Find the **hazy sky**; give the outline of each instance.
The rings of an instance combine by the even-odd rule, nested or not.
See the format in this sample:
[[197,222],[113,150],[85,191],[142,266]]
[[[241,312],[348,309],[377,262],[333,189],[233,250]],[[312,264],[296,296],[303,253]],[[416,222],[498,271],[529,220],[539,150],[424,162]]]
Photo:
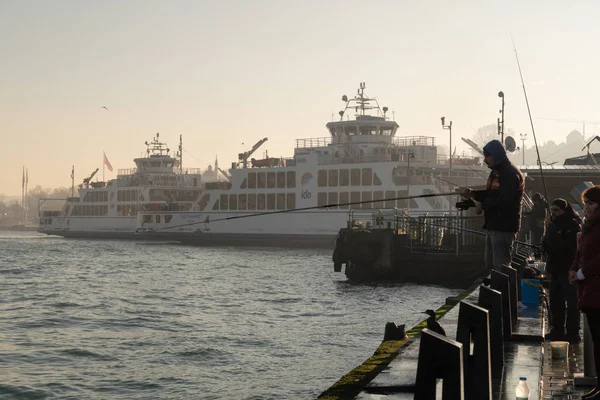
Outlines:
[[[133,168],[133,159],[145,151],[144,142],[159,132],[174,150],[182,133],[184,142],[184,167],[205,167],[217,157],[223,169],[263,136],[269,139],[257,155],[268,149],[269,156],[292,156],[296,138],[328,137],[325,125],[342,106],[341,95],[354,95],[360,81],[367,82],[366,92],[394,111],[400,127],[398,135],[425,135],[438,137],[438,143],[448,145],[448,131],[440,130],[440,115],[453,121],[453,143],[464,149],[460,136],[471,137],[473,128],[495,123],[500,105],[498,90],[506,94],[506,129],[522,132],[531,132],[510,34],[515,38],[539,142],[550,140],[562,142],[569,131],[582,125],[537,119],[548,118],[600,121],[597,97],[600,92],[598,41],[600,34],[600,2],[594,1],[347,1],[121,1],[50,1],[0,0],[0,117],[2,144],[0,192],[9,195],[20,194],[22,165],[29,167],[29,186],[70,187],[71,165],[75,165],[76,184],[98,167],[102,168],[102,151],[106,153],[115,170],[105,178],[116,177],[117,168]],[[586,137],[600,130],[600,126],[587,125]]]

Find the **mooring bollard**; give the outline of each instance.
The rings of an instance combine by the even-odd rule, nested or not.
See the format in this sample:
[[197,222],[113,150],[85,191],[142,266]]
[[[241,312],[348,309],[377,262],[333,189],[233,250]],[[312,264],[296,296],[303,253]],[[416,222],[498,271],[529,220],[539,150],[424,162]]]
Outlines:
[[478,305],[488,310],[490,325],[490,349],[492,376],[494,378],[501,377],[504,364],[504,349],[503,334],[502,311],[502,294],[498,291],[482,285],[479,294]]
[[503,335],[504,340],[507,341],[511,340],[512,336],[512,323],[510,301],[510,289],[509,276],[496,270],[491,270],[491,280],[490,287],[495,290],[499,291],[502,295],[502,313]]
[[574,381],[574,386],[595,386],[597,382],[597,372],[595,368],[593,349],[593,344],[590,331],[587,322],[587,318],[584,313],[583,317],[584,319],[583,323],[584,327],[583,331],[583,358],[584,370],[583,374],[576,374]]
[[392,322],[387,322],[385,326],[384,338],[383,341],[396,340],[402,340],[407,339],[405,331],[405,324],[400,325],[396,325],[396,323]]
[[514,268],[505,266],[501,266],[498,271],[505,274],[509,276],[510,290],[510,298],[511,319],[512,327],[515,328],[517,324],[518,320],[518,277],[517,270]]
[[[492,396],[491,383],[490,341],[489,320],[489,313],[486,309],[473,304],[461,301],[459,305],[459,313],[457,327],[456,340],[462,344],[463,352],[463,357],[465,389],[465,400],[491,400]],[[471,355],[471,341],[473,344],[473,352]]]
[[414,400],[436,400],[436,393],[437,379],[441,378],[443,381],[442,400],[464,400],[464,384],[462,344],[425,328],[421,334],[415,387]]

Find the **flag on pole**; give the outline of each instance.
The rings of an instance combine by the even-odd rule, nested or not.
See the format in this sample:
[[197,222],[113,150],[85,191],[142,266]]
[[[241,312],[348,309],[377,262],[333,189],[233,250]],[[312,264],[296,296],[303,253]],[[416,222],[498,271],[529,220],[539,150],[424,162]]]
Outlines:
[[74,164],[72,167],[71,179],[74,179]]
[[25,168],[23,165],[23,170],[22,185],[22,189],[24,189],[25,185]]
[[113,169],[113,168],[107,157],[105,153],[103,151],[104,156],[104,160],[103,161],[104,165],[106,165],[110,172],[111,171],[112,173]]

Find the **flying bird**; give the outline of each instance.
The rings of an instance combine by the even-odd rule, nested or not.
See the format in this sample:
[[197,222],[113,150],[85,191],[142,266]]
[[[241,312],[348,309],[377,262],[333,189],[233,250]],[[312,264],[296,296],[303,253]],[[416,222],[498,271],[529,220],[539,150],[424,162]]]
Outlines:
[[429,309],[424,312],[424,313],[430,316],[427,320],[427,328],[441,335],[446,336],[445,330],[443,328],[436,320],[436,315],[434,311],[430,309]]
[[100,107],[103,108],[107,111],[108,111],[107,107],[105,106]]

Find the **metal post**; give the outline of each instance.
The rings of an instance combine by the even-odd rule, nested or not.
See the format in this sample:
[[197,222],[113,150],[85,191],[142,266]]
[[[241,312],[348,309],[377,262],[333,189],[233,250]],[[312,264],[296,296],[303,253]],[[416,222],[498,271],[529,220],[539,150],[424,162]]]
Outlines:
[[521,149],[522,153],[522,164],[524,167],[525,163],[525,148],[524,144],[526,137],[527,139],[527,134],[525,134],[521,133],[520,135],[522,143]]
[[583,314],[583,358],[584,370],[583,374],[575,374],[574,379],[574,386],[595,386],[597,383],[597,374],[595,367],[593,349],[593,344],[590,331],[588,326],[586,314]]

